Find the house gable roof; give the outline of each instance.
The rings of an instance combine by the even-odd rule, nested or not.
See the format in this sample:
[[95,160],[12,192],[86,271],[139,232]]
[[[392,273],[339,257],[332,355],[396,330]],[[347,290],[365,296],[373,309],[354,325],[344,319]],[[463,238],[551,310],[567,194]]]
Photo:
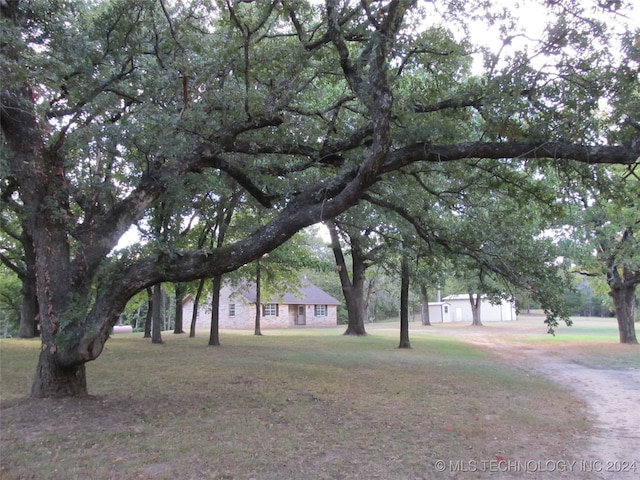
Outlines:
[[[271,298],[268,303],[274,303],[298,305],[341,305],[339,301],[313,284],[306,282],[294,293],[289,293]],[[256,299],[256,290],[255,285],[251,284],[247,289],[242,292],[242,296],[250,303],[255,303]]]

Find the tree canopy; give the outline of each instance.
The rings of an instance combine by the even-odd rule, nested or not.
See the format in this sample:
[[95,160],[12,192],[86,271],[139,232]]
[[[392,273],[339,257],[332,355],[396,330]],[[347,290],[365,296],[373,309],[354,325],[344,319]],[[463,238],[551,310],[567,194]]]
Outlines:
[[[43,347],[31,395],[36,397],[86,394],[85,363],[99,357],[112,326],[133,294],[161,282],[182,282],[230,272],[269,253],[306,226],[332,218],[359,202],[366,192],[398,172],[417,166],[485,159],[487,168],[568,170],[577,164],[620,164],[634,172],[639,160],[637,86],[639,60],[637,31],[616,32],[605,19],[622,19],[630,2],[548,1],[548,23],[537,41],[520,47],[513,41],[520,36],[508,13],[479,2],[393,0],[356,2],[329,0],[324,4],[302,0],[244,1],[7,0],[1,3],[2,201],[3,225],[22,228],[31,239]],[[215,202],[217,184],[199,180],[209,174],[231,179],[269,213],[246,235],[215,248],[158,242],[158,248],[117,256],[110,255],[122,235],[170,198],[177,200],[171,213],[187,213],[197,192],[208,191]],[[497,31],[502,50],[486,51],[480,72],[470,60],[481,51],[466,33],[471,20]]]

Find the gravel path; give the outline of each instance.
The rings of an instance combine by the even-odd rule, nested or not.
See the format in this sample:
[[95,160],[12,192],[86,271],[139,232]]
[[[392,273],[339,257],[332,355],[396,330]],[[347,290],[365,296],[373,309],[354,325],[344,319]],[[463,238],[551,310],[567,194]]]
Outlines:
[[[614,368],[590,367],[578,362],[560,346],[552,346],[544,342],[518,343],[518,335],[532,328],[520,322],[514,322],[510,325],[502,324],[497,328],[456,329],[455,337],[493,351],[524,370],[541,375],[574,391],[577,397],[585,401],[594,422],[595,433],[587,450],[579,453],[581,465],[576,470],[581,471],[602,480],[628,480],[640,478],[640,369],[633,365]],[[593,352],[596,356],[600,347],[594,343]],[[608,348],[617,348],[614,344]]]
[[568,387],[587,403],[595,421],[596,432],[592,439],[589,450],[582,454],[585,468],[600,472],[600,478],[616,480],[640,478],[640,369],[615,369],[591,368],[558,358],[549,361],[544,352],[531,350],[525,356],[532,360],[529,364],[532,370]]

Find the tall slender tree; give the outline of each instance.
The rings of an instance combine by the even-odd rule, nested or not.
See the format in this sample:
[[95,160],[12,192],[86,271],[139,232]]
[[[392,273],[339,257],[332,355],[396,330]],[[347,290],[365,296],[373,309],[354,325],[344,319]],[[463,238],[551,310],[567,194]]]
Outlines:
[[[211,281],[212,283],[211,312],[211,319],[209,340],[208,344],[211,346],[220,346],[219,321],[220,299],[220,292],[222,285],[222,275],[215,275]],[[194,303],[194,314],[196,311],[196,306]]]
[[186,286],[182,283],[176,283],[174,286],[175,309],[174,322],[174,334],[181,334],[185,333],[183,327],[183,309],[181,308],[183,299],[186,293]]
[[146,287],[147,299],[147,310],[145,319],[144,330],[144,338],[152,338],[152,325],[154,309],[154,293],[152,287]]
[[258,336],[262,336],[261,326],[261,322],[262,310],[264,307],[262,303],[262,275],[261,262],[259,258],[255,263],[255,288],[256,292],[255,301],[255,314],[254,331],[254,335]]
[[399,348],[411,348],[409,336],[409,300],[410,274],[409,263],[406,255],[402,255],[400,265],[401,290],[400,293],[400,339]]
[[194,303],[190,325],[190,330],[189,337],[194,338],[196,334],[196,324],[198,313],[198,309],[200,302],[201,296],[203,292],[205,284],[205,279],[203,278],[198,281],[196,293],[194,299]]
[[153,344],[162,344],[164,343],[161,332],[164,315],[163,308],[163,302],[162,287],[160,283],[153,286],[152,314],[151,319],[151,339]]

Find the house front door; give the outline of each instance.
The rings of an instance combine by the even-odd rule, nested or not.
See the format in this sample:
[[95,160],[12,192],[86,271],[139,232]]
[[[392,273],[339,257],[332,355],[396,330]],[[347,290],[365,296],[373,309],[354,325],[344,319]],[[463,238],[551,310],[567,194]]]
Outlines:
[[298,309],[296,317],[296,325],[304,325],[306,324],[305,315],[305,307],[303,306],[298,306]]

